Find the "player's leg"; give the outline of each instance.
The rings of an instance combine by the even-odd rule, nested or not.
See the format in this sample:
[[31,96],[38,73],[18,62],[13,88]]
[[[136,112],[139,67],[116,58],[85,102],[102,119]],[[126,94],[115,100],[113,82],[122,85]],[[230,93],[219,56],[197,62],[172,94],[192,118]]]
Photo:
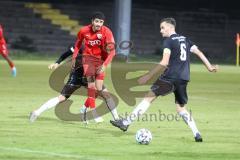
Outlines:
[[118,120],[119,118],[116,107],[116,105],[111,95],[105,86],[103,84],[102,91],[99,92],[99,96],[101,96],[104,100],[106,104],[106,105],[111,113],[114,120]]
[[132,112],[126,119],[121,119],[113,121],[111,119],[110,122],[113,126],[117,127],[123,131],[127,131],[128,128],[131,123],[140,116],[145,113],[150,106],[150,104],[158,97],[151,91],[150,90],[140,103],[136,106]]
[[83,62],[84,75],[86,76],[88,84],[88,97],[86,101],[85,106],[86,104],[91,108],[92,108],[93,117],[95,117],[95,121],[98,122],[100,122],[104,120],[100,117],[98,115],[95,109],[96,94],[96,90],[102,90],[103,80],[104,79],[99,80],[101,81],[100,83],[98,78],[97,80],[96,77],[98,69],[102,64],[101,60],[98,59],[94,57],[90,56],[83,56],[82,60]]
[[52,98],[47,101],[37,109],[33,111],[30,113],[30,117],[29,118],[30,122],[34,122],[41,114],[47,110],[48,110],[54,107],[58,104],[66,100],[66,99],[67,98],[62,95],[60,95],[60,96]]
[[[90,82],[89,79],[88,82],[88,96],[87,101],[90,108],[95,108],[95,102],[96,94],[95,81],[94,80]],[[94,77],[90,77],[92,78]],[[90,79],[89,77],[88,80],[89,78]]]
[[192,131],[196,142],[201,142],[203,141],[200,133],[197,127],[192,115],[188,112],[185,106],[178,104],[176,104],[176,109],[178,114],[182,117],[184,121],[189,127]]
[[35,111],[35,112],[38,116],[47,110],[48,110],[54,107],[60,103],[66,100],[67,99],[64,95],[60,95],[56,97],[50,99],[42,105],[36,110]]
[[187,88],[187,82],[185,81],[179,81],[175,83],[175,88],[176,86],[174,93],[175,97],[176,109],[177,113],[182,117],[184,121],[189,127],[192,131],[196,142],[202,142],[202,138],[198,129],[197,128],[196,124],[192,116],[187,110],[185,106],[186,106],[188,99],[186,88]]
[[48,110],[56,106],[60,103],[65,101],[66,100],[71,96],[73,92],[79,88],[80,88],[79,84],[78,86],[71,85],[71,80],[72,80],[70,77],[68,83],[64,86],[61,92],[61,93],[62,94],[57,97],[52,98],[50,99],[42,105],[37,109],[30,113],[30,117],[29,118],[30,122],[34,122],[41,114],[47,110]]
[[143,99],[135,108],[133,111],[123,122],[124,125],[129,125],[137,118],[141,115],[145,113],[150,106],[150,105],[157,97],[157,96],[153,91],[149,91]]
[[88,92],[87,90],[88,96],[87,101],[88,105],[92,108],[95,108],[95,96],[96,92],[95,81],[95,74],[96,76],[95,71],[96,71],[95,69],[94,60],[92,56],[87,55],[83,55],[82,60],[83,69],[84,73],[83,75],[87,78],[87,88]]
[[[90,87],[87,87],[88,91],[88,97],[85,101],[84,105],[80,108],[80,113],[83,113],[84,114],[83,118],[84,123],[88,123],[87,120],[86,113],[88,109],[91,109],[92,111],[93,117],[95,117],[94,119],[96,123],[100,123],[104,121],[102,117],[98,115],[95,109],[95,99],[97,98],[98,94],[97,95],[95,84],[93,76],[92,78],[88,77],[87,80],[82,79],[82,81],[81,85],[84,86],[90,86],[91,89],[88,88]],[[93,91],[95,95],[93,97]],[[87,82],[87,83],[85,82],[86,80]],[[93,83],[88,83],[91,82]]]
[[16,67],[15,66],[13,62],[9,57],[8,55],[8,51],[5,45],[2,46],[3,49],[0,50],[0,53],[7,62],[11,69],[12,75],[12,76],[16,77],[17,73]]
[[95,57],[89,56],[83,56],[83,62],[84,74],[87,78],[88,86],[88,103],[89,103],[91,108],[95,108],[96,94],[96,89],[97,91],[97,92],[102,90],[103,83],[104,77],[104,73],[98,73],[100,68],[101,68],[102,64],[102,60],[99,59]]
[[[84,104],[80,109],[80,113],[84,113],[86,115],[87,110],[91,110],[93,116],[96,123],[100,123],[104,121],[104,119],[99,115],[98,114],[96,110],[96,107],[91,107],[93,106],[92,99],[91,99],[88,97],[85,102]],[[87,120],[85,116],[84,117],[84,123],[87,123]],[[95,94],[95,98],[99,97],[98,96],[97,92],[95,92],[96,96]]]
[[96,92],[95,81],[93,81],[93,79],[89,77],[88,78],[88,97],[85,102],[85,104],[83,108],[86,108],[84,112],[86,112],[88,107],[89,108],[92,110],[92,113],[95,121],[98,123],[104,122],[103,121],[102,117],[98,115],[95,108],[96,108],[95,102],[96,100]]
[[[103,81],[104,77],[104,73],[97,75],[96,78],[94,86],[95,86],[95,95],[102,95]],[[98,115],[97,111],[96,113],[96,109],[95,105],[93,109],[92,107],[92,113],[94,118],[95,116],[94,120],[99,123],[104,121],[102,117]],[[97,98],[96,96],[94,100]]]
[[146,94],[143,100],[138,104],[130,115],[126,119],[122,120],[114,121],[110,121],[113,125],[119,128],[124,131],[126,131],[131,123],[141,115],[145,113],[150,106],[150,105],[157,97],[161,95],[162,96],[166,95],[172,92],[174,88],[173,84],[170,82],[159,78],[152,86],[150,91]]
[[88,56],[84,56],[83,58],[83,62],[84,74],[87,78],[88,86],[88,103],[89,103],[91,108],[95,108],[96,90],[99,91],[103,90],[102,89],[104,76],[104,73],[102,73],[98,74],[98,71],[102,64],[101,60],[98,59],[94,57]]
[[[102,97],[104,100],[106,104],[106,105],[111,113],[113,117],[114,120],[118,120],[119,118],[116,107],[116,105],[112,97],[109,92],[104,86],[103,84],[103,89],[101,92],[100,90],[98,94],[96,94],[96,99],[98,95]],[[103,121],[102,117],[101,117],[97,114],[96,110],[91,110],[93,111],[93,115],[95,118],[96,116],[95,121],[98,123]],[[86,100],[85,103],[81,109],[80,112],[83,113],[85,112],[88,107],[89,109],[88,103]]]

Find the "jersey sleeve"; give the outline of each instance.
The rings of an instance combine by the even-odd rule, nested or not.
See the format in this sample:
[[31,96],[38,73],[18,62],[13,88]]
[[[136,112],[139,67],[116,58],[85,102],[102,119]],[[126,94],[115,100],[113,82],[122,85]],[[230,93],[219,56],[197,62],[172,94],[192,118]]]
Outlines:
[[196,48],[198,48],[195,44],[195,43],[188,39],[187,40],[189,45],[190,51],[190,52],[194,52],[192,51]]
[[57,63],[59,64],[67,58],[72,55],[73,55],[74,49],[73,45],[72,47],[71,47],[65,52],[60,56],[56,62]]
[[167,48],[171,50],[171,39],[170,38],[166,38],[163,43],[163,49]]
[[110,63],[111,63],[112,60],[116,53],[115,50],[115,42],[112,32],[108,29],[107,28],[106,34],[105,45],[105,49],[108,54],[108,55],[103,64],[105,66],[106,66]]
[[77,55],[79,52],[80,48],[81,48],[84,36],[83,35],[83,29],[81,29],[78,34],[74,49],[73,58],[74,59],[76,59]]
[[188,39],[187,40],[188,42],[190,47],[193,47],[191,46],[195,45],[195,43]]

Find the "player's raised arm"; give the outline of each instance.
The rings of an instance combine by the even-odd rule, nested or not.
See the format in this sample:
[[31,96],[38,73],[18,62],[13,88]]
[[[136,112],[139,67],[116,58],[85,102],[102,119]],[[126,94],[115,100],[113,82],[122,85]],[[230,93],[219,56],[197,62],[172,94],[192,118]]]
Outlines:
[[202,51],[199,50],[197,46],[193,45],[190,50],[190,51],[198,56],[202,61],[210,73],[211,72],[217,72],[218,68],[219,69],[218,65],[212,65],[205,56]]
[[57,63],[59,64],[63,61],[69,57],[73,55],[74,50],[74,46],[71,46],[67,51],[62,54],[61,55],[56,62]]
[[73,55],[74,50],[74,46],[71,46],[67,51],[62,54],[61,55],[56,61],[56,62],[49,65],[48,68],[51,69],[56,69],[60,64],[60,63],[70,56]]

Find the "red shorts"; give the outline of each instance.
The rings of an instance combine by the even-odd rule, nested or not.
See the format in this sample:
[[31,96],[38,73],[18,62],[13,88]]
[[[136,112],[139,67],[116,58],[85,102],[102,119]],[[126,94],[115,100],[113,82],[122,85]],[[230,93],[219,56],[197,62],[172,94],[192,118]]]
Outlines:
[[95,79],[102,80],[103,80],[105,76],[104,72],[98,73],[98,70],[100,70],[102,65],[103,65],[103,61],[100,59],[90,55],[83,55],[82,60],[83,64],[84,74],[86,77],[95,77]]
[[6,44],[0,44],[0,54],[4,56],[4,57],[8,56],[8,53],[10,52],[8,52]]

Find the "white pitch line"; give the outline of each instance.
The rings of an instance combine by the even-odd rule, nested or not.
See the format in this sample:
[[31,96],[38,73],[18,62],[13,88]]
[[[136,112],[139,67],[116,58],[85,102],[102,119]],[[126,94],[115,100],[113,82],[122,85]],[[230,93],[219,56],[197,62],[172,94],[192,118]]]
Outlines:
[[34,150],[21,148],[11,147],[6,147],[0,146],[0,150],[11,151],[26,153],[38,154],[40,155],[55,156],[67,158],[71,158],[88,160],[102,160],[104,159],[100,159],[97,157],[89,157],[78,155],[68,154],[62,153],[50,152],[44,151]]

